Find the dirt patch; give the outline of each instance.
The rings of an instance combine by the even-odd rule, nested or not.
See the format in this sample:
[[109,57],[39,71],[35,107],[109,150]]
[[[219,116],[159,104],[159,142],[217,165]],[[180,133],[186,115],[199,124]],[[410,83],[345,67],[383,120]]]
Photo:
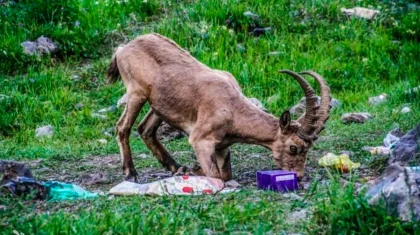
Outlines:
[[[123,181],[123,174],[119,154],[111,154],[113,155],[96,156],[92,156],[81,159],[51,160],[43,160],[27,161],[23,163],[31,170],[35,178],[40,181],[52,180],[73,183],[80,185],[91,190],[99,190],[106,191],[117,184]],[[233,178],[245,188],[256,188],[256,172],[260,170],[265,170],[274,169],[275,166],[270,153],[264,149],[251,147],[240,146],[232,149],[232,162]],[[300,188],[306,190],[310,187],[315,180],[323,181],[329,178],[324,169],[319,167],[317,163],[319,156],[323,156],[321,152],[313,152],[308,157],[307,165],[304,178],[300,181]],[[157,167],[149,167],[137,168],[140,178],[140,183],[146,183],[170,177],[173,175],[168,171],[158,165]],[[366,167],[362,167],[359,171],[360,178],[367,180],[374,178],[379,174]],[[190,153],[180,152],[174,152],[174,159]],[[189,159],[187,165],[194,166],[194,161]],[[348,175],[342,175],[343,179],[347,179]]]

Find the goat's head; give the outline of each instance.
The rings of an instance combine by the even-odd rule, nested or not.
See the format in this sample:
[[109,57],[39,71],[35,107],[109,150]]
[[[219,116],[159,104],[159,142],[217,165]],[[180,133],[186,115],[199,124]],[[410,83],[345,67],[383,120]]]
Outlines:
[[304,91],[306,99],[306,111],[301,117],[296,120],[291,120],[290,112],[287,109],[281,116],[279,122],[279,132],[271,147],[277,167],[288,170],[297,172],[298,178],[302,178],[304,174],[306,155],[313,143],[317,138],[317,134],[321,132],[324,128],[324,126],[329,117],[329,111],[331,107],[331,101],[330,90],[324,79],[317,73],[310,71],[300,73],[309,75],[315,78],[320,85],[321,91],[321,101],[319,105],[317,102],[318,100],[313,89],[307,81],[300,75],[291,71],[286,70],[282,70],[279,72],[291,75],[300,85]]

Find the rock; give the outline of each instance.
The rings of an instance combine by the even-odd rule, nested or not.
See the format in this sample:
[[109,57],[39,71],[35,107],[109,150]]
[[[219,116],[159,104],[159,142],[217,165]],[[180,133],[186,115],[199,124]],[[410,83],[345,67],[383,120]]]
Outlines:
[[157,131],[157,136],[159,140],[163,140],[168,141],[175,139],[179,139],[185,137],[186,135],[185,133],[172,127],[165,122],[163,122],[160,126]]
[[[419,147],[420,145],[420,123],[417,127],[411,130],[404,135],[399,141],[394,144],[394,148],[392,152],[391,156],[388,161],[388,164],[393,164],[395,163],[405,167],[409,162],[414,160],[419,159],[420,151]],[[419,164],[420,162],[416,163]]]
[[36,41],[38,50],[39,50],[43,53],[48,54],[53,53],[57,51],[57,46],[51,39],[47,37],[41,36]]
[[118,110],[117,106],[113,105],[107,108],[104,108],[96,112],[96,113],[101,114],[109,113],[114,112],[116,112]]
[[107,145],[107,140],[105,139],[98,139],[97,141],[100,143],[105,145],[106,143]]
[[32,55],[37,54],[37,46],[36,42],[28,41],[24,41],[26,42],[22,42],[21,45],[23,48],[24,53],[28,55]]
[[361,7],[355,7],[350,9],[342,8],[341,7],[341,11],[344,15],[348,16],[352,16],[369,20],[374,18],[376,15],[380,13],[380,11],[378,10],[374,10]]
[[406,107],[402,108],[400,112],[403,114],[405,114],[411,112],[411,109],[409,107]]
[[271,96],[267,98],[267,103],[271,104],[277,102],[280,98],[280,96],[276,94],[276,95]]
[[375,205],[384,199],[389,208],[396,211],[389,211],[392,213],[397,213],[400,218],[405,221],[420,220],[420,167],[415,168],[411,167],[402,167],[396,164],[392,164],[386,168],[384,172],[377,181],[376,185],[369,189],[367,193],[369,205]]
[[138,156],[143,159],[149,158],[150,157],[146,154],[143,153]]
[[284,52],[278,51],[272,51],[274,52],[269,52],[268,55],[271,56],[276,56],[282,54],[284,54]]
[[103,184],[108,182],[109,180],[109,179],[108,175],[100,173],[95,173],[93,174],[85,174],[80,177],[79,178],[77,181],[79,184],[86,185]]
[[2,175],[1,184],[5,183],[5,181],[13,179],[16,181],[17,177],[22,177],[33,178],[33,176],[29,169],[22,163],[14,161],[2,160],[0,160],[0,174]]
[[124,94],[117,102],[117,108],[119,108],[121,106],[125,106],[127,102],[128,95],[126,94]]
[[372,97],[369,98],[368,101],[372,106],[378,105],[385,102],[387,99],[387,94],[383,93],[382,94],[378,96]]
[[[306,110],[306,97],[302,97],[300,101],[294,106],[290,109],[290,112],[299,116],[303,114]],[[332,98],[331,103],[331,109],[337,108],[337,107],[341,106],[341,102],[338,100],[334,98]],[[319,105],[321,101],[321,97],[320,96],[316,96],[317,100],[316,104]]]
[[244,16],[254,19],[258,19],[259,17],[260,16],[249,11],[247,11],[243,13]]
[[37,55],[50,54],[56,52],[58,48],[56,44],[49,38],[47,37],[42,36],[38,38],[37,38],[35,42],[31,41],[27,41],[20,43],[23,48],[24,53],[28,55]]
[[246,49],[243,45],[244,44],[239,43],[238,45],[237,43],[237,49],[239,52],[243,52],[247,50]]
[[254,36],[259,36],[267,34],[272,33],[272,31],[273,31],[271,27],[267,27],[263,28],[258,28],[252,29],[254,30],[250,33]]
[[105,136],[112,137],[115,135],[115,128],[111,128],[113,127],[105,129],[103,133]]
[[408,95],[414,94],[418,94],[420,90],[420,86],[418,86],[413,88],[412,88],[405,91],[405,94]]
[[77,82],[80,81],[81,77],[78,75],[73,75],[71,79],[73,82]]
[[249,101],[256,106],[265,112],[269,112],[268,111],[263,105],[262,102],[255,98],[251,97],[252,98],[248,98]]
[[84,104],[82,103],[77,103],[74,107],[74,109],[79,110],[81,110],[84,106]]
[[103,119],[107,119],[107,116],[103,114],[93,113],[92,112],[91,117],[96,118]]
[[54,135],[54,131],[52,126],[50,125],[46,125],[48,126],[44,126],[36,129],[35,132],[35,136],[36,138],[47,137],[52,137]]
[[341,118],[342,122],[346,124],[351,123],[363,123],[367,121],[368,120],[373,118],[370,114],[366,112],[361,112],[363,113],[346,113],[341,116]]

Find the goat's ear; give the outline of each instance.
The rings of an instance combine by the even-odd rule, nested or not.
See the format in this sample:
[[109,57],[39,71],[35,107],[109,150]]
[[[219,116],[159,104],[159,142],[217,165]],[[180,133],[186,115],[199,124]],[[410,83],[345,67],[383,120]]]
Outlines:
[[289,127],[291,122],[291,117],[290,112],[291,111],[287,110],[284,112],[283,113],[280,118],[280,126],[282,133],[285,133],[288,128]]

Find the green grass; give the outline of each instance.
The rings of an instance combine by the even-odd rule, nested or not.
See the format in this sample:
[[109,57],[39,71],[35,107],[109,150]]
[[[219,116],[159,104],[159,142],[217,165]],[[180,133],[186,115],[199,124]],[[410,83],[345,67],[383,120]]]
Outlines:
[[[418,75],[420,68],[419,22],[420,16],[419,5],[413,1],[363,1],[357,5],[378,9],[382,12],[372,21],[349,18],[341,15],[340,8],[357,6],[351,1],[261,1],[186,1],[178,2],[162,0],[98,1],[37,1],[3,2],[0,9],[0,139],[0,159],[28,160],[33,159],[82,159],[90,155],[118,154],[118,147],[113,137],[104,136],[104,131],[113,127],[123,110],[107,114],[107,119],[92,118],[92,113],[115,104],[125,91],[121,84],[109,86],[105,84],[106,71],[113,49],[119,44],[149,32],[157,32],[174,40],[199,60],[213,68],[229,71],[236,77],[246,95],[259,98],[273,114],[278,115],[298,101],[303,95],[297,83],[276,71],[283,69],[299,71],[311,69],[320,73],[327,79],[334,97],[342,101],[342,106],[334,110],[321,139],[309,155],[313,158],[321,157],[323,153],[350,150],[356,153],[353,159],[367,165],[373,158],[361,147],[380,145],[387,132],[396,126],[406,131],[414,127],[420,119],[419,94],[405,95],[404,90],[420,85]],[[78,202],[35,204],[9,199],[0,202],[8,207],[1,217],[0,224],[8,234],[14,229],[26,233],[88,233],[93,230],[103,233],[114,228],[113,233],[147,233],[156,229],[169,233],[206,233],[204,229],[225,233],[244,231],[260,234],[270,231],[276,234],[292,231],[331,234],[399,233],[403,230],[409,232],[419,228],[413,223],[403,223],[385,213],[385,209],[367,207],[365,201],[349,189],[332,186],[328,188],[317,187],[314,193],[302,202],[292,202],[278,194],[258,192],[251,188],[234,195],[191,198],[176,197],[160,198],[120,198]],[[26,40],[33,40],[42,35],[52,38],[60,48],[56,54],[40,58],[24,55],[20,44]],[[317,212],[306,221],[291,225],[283,222],[291,208],[296,205],[314,208]],[[376,118],[362,125],[343,125],[339,118],[344,112],[369,112]],[[53,125],[55,133],[53,138],[35,139],[35,129],[44,125]],[[373,107],[368,104],[368,98],[386,92],[390,97],[386,103]],[[186,140],[165,143],[171,151],[191,151]],[[135,154],[150,153],[140,140],[131,137],[131,144]],[[248,33],[255,26],[274,28],[271,34],[255,37]],[[260,20],[252,20],[242,15],[246,10],[260,15]],[[151,160],[144,164],[136,158],[138,167],[159,166],[157,161]],[[404,115],[397,112],[407,103],[413,111]],[[267,98],[275,95],[279,98],[269,103]],[[97,139],[108,139],[108,144],[100,144]],[[34,207],[42,207],[39,214],[34,212]],[[357,217],[360,209],[367,217]],[[74,106],[80,103],[84,105],[80,110]],[[274,56],[267,53],[275,51],[280,53]]]

